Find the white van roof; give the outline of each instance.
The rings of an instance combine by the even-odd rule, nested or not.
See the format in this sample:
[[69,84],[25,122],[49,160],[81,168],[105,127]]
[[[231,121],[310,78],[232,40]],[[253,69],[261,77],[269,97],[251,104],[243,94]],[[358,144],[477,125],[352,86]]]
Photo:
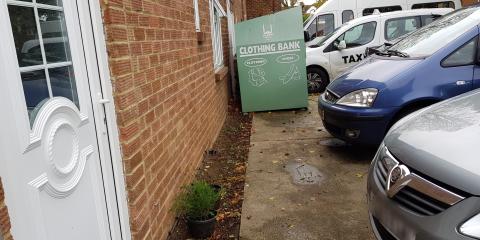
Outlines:
[[448,8],[432,8],[430,9],[420,9],[410,10],[398,11],[382,13],[378,14],[374,14],[366,16],[353,19],[346,24],[350,25],[360,23],[372,20],[372,19],[383,18],[390,18],[403,17],[421,15],[429,15],[433,14],[444,15],[450,12],[454,11],[454,9]]
[[[359,0],[328,0],[323,4],[316,10],[314,15],[316,15],[325,12],[337,10],[341,8],[340,3],[340,1],[343,1],[342,5],[356,6],[356,8],[364,8],[370,4],[372,4],[372,1]],[[440,2],[442,1],[434,0],[426,0],[426,2]],[[392,4],[386,3],[381,4],[384,5],[390,5]],[[398,3],[398,5],[404,4],[408,2],[407,1],[404,3]],[[460,7],[456,7],[456,9],[461,8],[461,5]],[[391,1],[394,2],[398,0],[396,0]],[[454,4],[457,4],[456,0]],[[371,7],[375,9],[375,6]],[[364,5],[367,4],[366,6]]]
[[[383,13],[356,18],[344,24],[337,29],[336,28],[337,33],[329,37],[329,39],[338,37],[338,35],[344,32],[342,29],[348,29],[354,26],[362,24],[368,22],[373,21],[377,21],[381,19],[389,19],[401,17],[415,16],[422,15],[429,15],[433,14],[444,15],[455,10],[448,8],[433,8],[431,9],[421,9],[401,11]],[[324,40],[328,41],[327,39]]]
[[380,16],[385,17],[408,16],[415,15],[422,15],[435,14],[444,15],[450,12],[454,11],[454,9],[450,8],[425,8],[423,9],[408,10],[398,11],[388,12],[379,14]]

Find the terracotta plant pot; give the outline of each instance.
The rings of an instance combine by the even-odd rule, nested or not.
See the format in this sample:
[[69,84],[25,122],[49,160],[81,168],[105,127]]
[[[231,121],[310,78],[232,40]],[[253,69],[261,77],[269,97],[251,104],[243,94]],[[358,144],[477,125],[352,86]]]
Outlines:
[[220,191],[222,188],[220,185],[212,184],[211,185],[211,186],[217,193],[220,192]]
[[211,213],[212,217],[210,219],[204,220],[194,220],[187,217],[187,224],[191,237],[195,238],[196,239],[202,239],[209,238],[213,233],[215,229],[216,219],[216,211]]

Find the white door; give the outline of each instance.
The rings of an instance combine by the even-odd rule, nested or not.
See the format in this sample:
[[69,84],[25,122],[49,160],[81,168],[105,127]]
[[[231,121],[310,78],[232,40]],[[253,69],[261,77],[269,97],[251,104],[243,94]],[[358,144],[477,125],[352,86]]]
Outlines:
[[73,0],[0,0],[0,30],[2,40],[0,46],[0,67],[2,88],[0,86],[0,110],[2,114],[0,129],[0,174],[3,179],[12,226],[12,234],[16,240],[61,240],[112,239],[111,224],[118,224],[118,221],[110,223],[101,165],[93,110],[82,39],[82,34],[77,3]]
[[[367,47],[373,46],[377,46],[379,41],[378,33],[377,29],[381,26],[377,26],[377,22],[373,21],[357,25],[351,28],[334,40],[328,48],[327,53],[329,57],[331,66],[332,80],[351,67],[363,60],[366,56],[365,51]],[[338,44],[342,41],[345,41],[346,48],[341,50],[337,48]]]

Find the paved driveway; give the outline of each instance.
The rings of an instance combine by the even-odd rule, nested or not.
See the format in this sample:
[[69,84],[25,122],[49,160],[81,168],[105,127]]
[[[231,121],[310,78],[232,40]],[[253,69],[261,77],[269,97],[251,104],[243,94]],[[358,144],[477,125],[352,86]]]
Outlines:
[[322,126],[317,110],[316,97],[310,97],[308,111],[285,111],[266,113],[257,113],[254,117],[248,166],[240,234],[240,238],[246,240],[269,239],[335,239],[362,240],[373,239],[368,223],[368,217],[366,205],[366,176],[370,162],[374,155],[375,149],[363,149],[348,147],[332,138]]

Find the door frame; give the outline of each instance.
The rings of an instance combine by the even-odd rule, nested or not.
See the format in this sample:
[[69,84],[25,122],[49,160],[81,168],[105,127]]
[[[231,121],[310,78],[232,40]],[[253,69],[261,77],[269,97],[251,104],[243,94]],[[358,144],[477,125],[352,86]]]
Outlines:
[[[89,15],[89,23],[91,28],[84,31],[90,31],[94,42],[84,41],[84,47],[91,53],[95,53],[95,57],[86,55],[87,63],[97,62],[96,66],[88,67],[89,76],[92,72],[98,76],[99,80],[96,84],[91,84],[91,95],[94,104],[93,109],[96,121],[97,132],[104,179],[109,179],[113,181],[104,181],[107,198],[107,206],[110,212],[118,209],[118,215],[119,225],[111,224],[112,236],[113,239],[131,240],[130,222],[125,181],[120,143],[115,107],[113,99],[113,89],[111,80],[103,21],[101,11],[100,0],[77,1],[79,9],[79,13],[84,15],[79,18],[84,20]],[[115,236],[114,232],[120,232],[122,236]],[[103,96],[95,94],[101,92]],[[100,116],[105,116],[105,119],[101,119]],[[89,59],[97,59],[94,61],[89,61]],[[109,214],[110,219],[113,214]],[[111,206],[114,204],[118,206]]]
[[[83,50],[87,64],[86,70],[89,81],[90,95],[96,131],[106,201],[112,239],[131,240],[131,236],[125,179],[123,167],[115,108],[113,101],[113,92],[109,69],[107,49],[99,0],[77,0],[78,14],[82,37]],[[5,200],[7,207],[14,209],[20,207],[9,197],[9,193],[14,192],[16,183],[12,181],[14,173],[7,171],[8,164],[5,160],[15,158],[10,152],[5,152],[0,159],[0,175],[3,179],[5,194]],[[10,98],[15,105],[23,102],[17,97],[7,93],[6,98]],[[0,57],[0,71],[12,60]],[[16,106],[7,105],[6,103],[0,102],[0,108],[14,111]],[[11,51],[8,44],[1,44],[0,48],[3,48],[2,53]],[[4,123],[16,125],[13,119],[7,118]],[[1,4],[5,4],[10,0],[0,0]],[[11,218],[11,223],[15,224],[15,219]],[[0,145],[4,139],[0,138]],[[8,24],[4,22],[0,24]]]

